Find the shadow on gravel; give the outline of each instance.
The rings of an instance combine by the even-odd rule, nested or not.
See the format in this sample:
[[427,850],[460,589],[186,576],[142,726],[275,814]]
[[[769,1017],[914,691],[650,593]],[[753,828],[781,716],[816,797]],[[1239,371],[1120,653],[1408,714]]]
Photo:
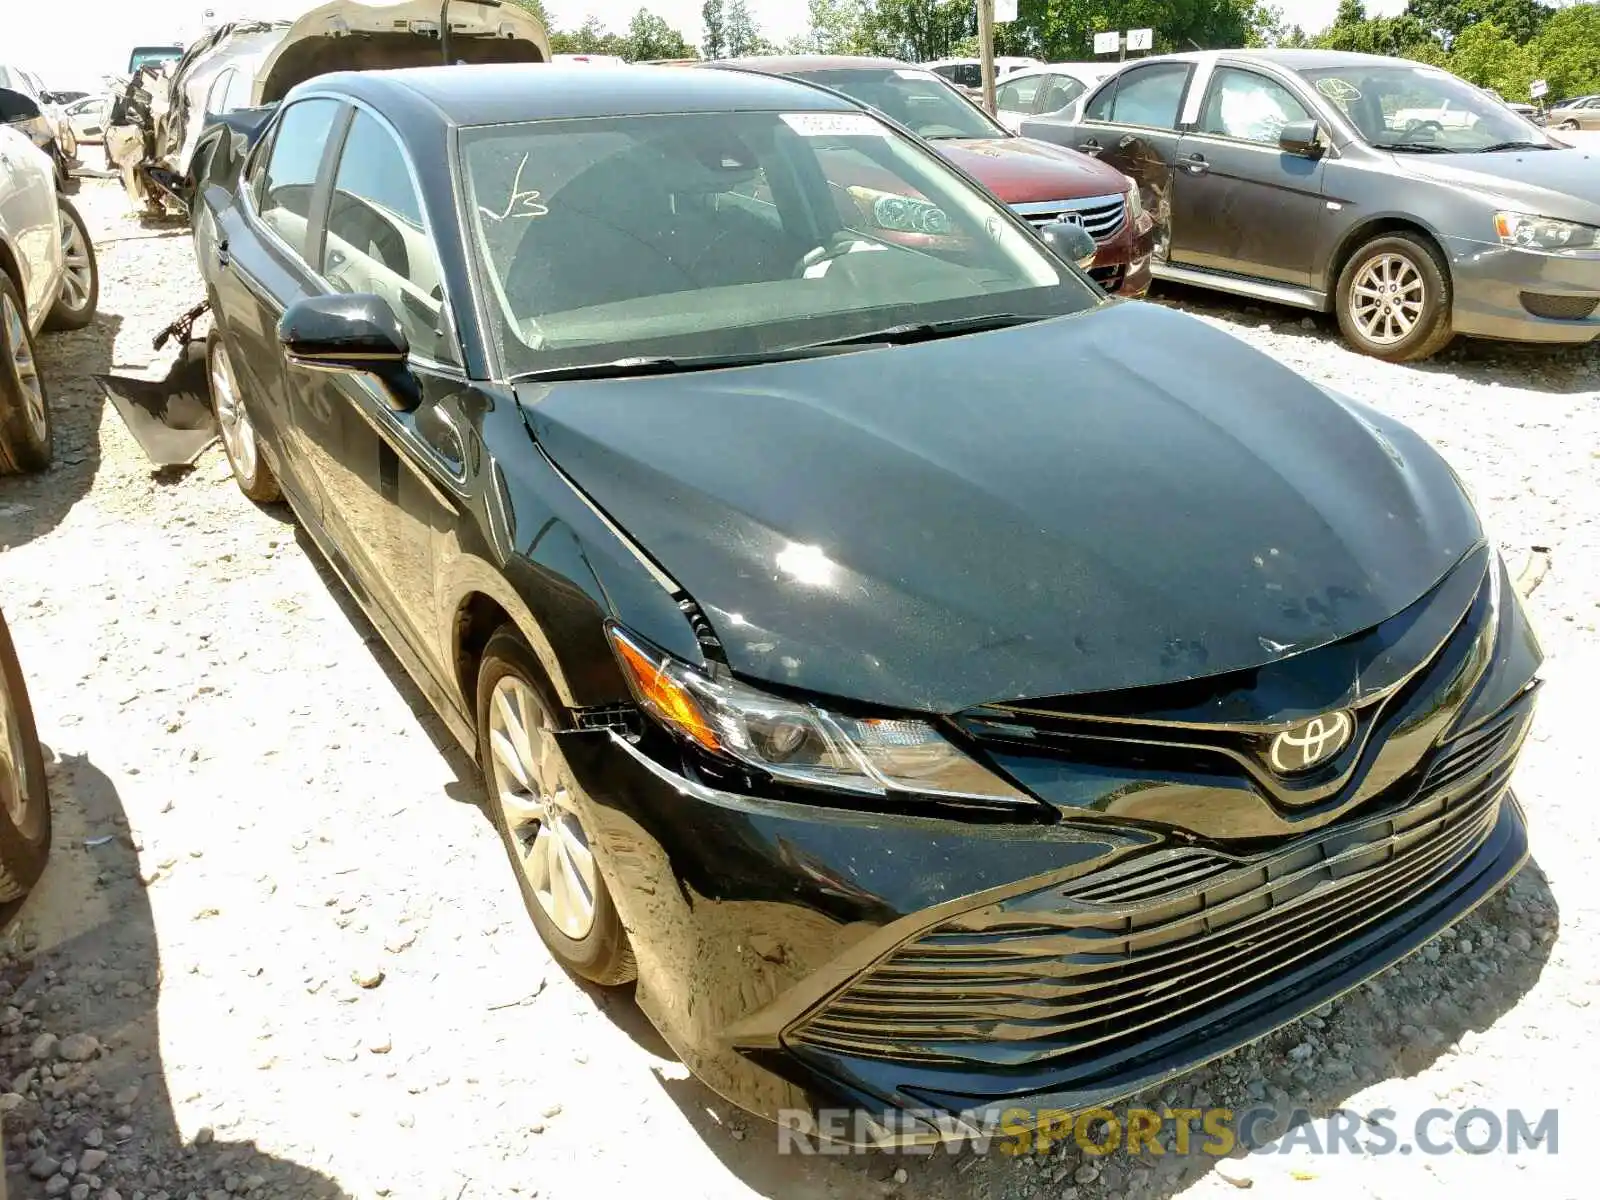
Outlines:
[[54,464],[44,472],[28,475],[0,476],[0,548],[16,547],[53,530],[91,487],[101,459],[99,433],[104,397],[93,375],[110,370],[116,336],[123,320],[120,315],[101,311],[85,330],[40,334],[36,340],[39,363],[49,398],[54,430]]
[[338,1185],[307,1168],[258,1151],[252,1144],[210,1140],[185,1143],[175,1121],[161,1058],[157,1003],[161,982],[159,941],[124,809],[112,782],[86,757],[56,758],[46,749],[55,825],[52,859],[31,897],[0,912],[6,930],[0,946],[0,1060],[6,1072],[1,1096],[9,1200],[89,1192],[104,1196],[114,1188],[122,1197],[246,1192],[255,1198],[344,1197]]
[[[1397,371],[1413,370],[1478,383],[1515,387],[1558,395],[1573,395],[1600,390],[1600,345],[1567,346],[1504,342],[1459,337],[1434,358],[1424,362],[1395,365]],[[1200,314],[1251,328],[1267,323],[1277,335],[1336,346],[1340,351],[1356,356],[1344,343],[1335,316],[1240,298],[1164,281],[1151,290],[1149,300],[1193,314]]]

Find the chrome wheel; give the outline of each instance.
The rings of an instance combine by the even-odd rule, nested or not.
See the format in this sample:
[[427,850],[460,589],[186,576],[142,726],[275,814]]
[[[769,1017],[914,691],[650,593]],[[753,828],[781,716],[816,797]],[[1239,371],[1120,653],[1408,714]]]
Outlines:
[[1411,334],[1421,318],[1427,297],[1424,281],[1416,265],[1403,255],[1383,252],[1368,261],[1356,272],[1349,294],[1351,318],[1363,337],[1377,345],[1394,345]]
[[85,238],[77,224],[63,208],[59,214],[65,273],[59,304],[70,312],[81,312],[89,302],[94,285],[93,266]]
[[24,419],[38,440],[45,440],[49,431],[44,388],[31,348],[25,323],[20,311],[9,294],[0,293],[0,322],[4,322],[11,351],[11,368],[20,386]]
[[245,409],[225,350],[219,341],[212,353],[210,375],[211,389],[220,433],[229,459],[241,482],[248,486],[254,481],[257,473],[258,452],[253,426]]
[[565,936],[575,941],[585,938],[594,926],[598,877],[589,841],[572,808],[554,723],[545,706],[522,679],[509,674],[494,684],[488,717],[492,785],[506,829],[513,842],[516,862],[547,919]]

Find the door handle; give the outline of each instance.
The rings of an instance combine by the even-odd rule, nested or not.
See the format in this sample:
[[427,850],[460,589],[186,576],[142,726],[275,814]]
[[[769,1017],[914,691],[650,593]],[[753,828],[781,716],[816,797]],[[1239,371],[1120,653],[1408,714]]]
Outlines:
[[1182,163],[1191,174],[1205,174],[1209,169],[1209,165],[1204,156],[1198,153],[1194,153],[1182,159]]
[[1090,138],[1080,144],[1078,148],[1080,152],[1087,154],[1094,155],[1099,154],[1103,148],[1096,138]]
[[222,268],[228,267],[231,263],[231,255],[229,251],[229,242],[225,237],[217,241],[215,245],[215,253],[217,265]]

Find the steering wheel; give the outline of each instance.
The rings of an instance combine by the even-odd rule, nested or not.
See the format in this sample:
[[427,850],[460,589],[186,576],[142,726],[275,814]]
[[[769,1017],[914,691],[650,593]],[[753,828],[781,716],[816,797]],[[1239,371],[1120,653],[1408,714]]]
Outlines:
[[1403,133],[1407,135],[1411,135],[1425,131],[1442,133],[1444,128],[1441,122],[1435,119],[1413,119],[1408,121]]

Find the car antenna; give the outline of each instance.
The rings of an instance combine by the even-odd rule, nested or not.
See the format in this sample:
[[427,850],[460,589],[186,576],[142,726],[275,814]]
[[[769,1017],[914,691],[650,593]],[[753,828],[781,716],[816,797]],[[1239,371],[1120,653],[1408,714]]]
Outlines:
[[[443,65],[451,66],[449,24],[448,12],[452,0],[442,0],[439,20]],[[501,8],[501,0],[472,0],[483,7]]]

